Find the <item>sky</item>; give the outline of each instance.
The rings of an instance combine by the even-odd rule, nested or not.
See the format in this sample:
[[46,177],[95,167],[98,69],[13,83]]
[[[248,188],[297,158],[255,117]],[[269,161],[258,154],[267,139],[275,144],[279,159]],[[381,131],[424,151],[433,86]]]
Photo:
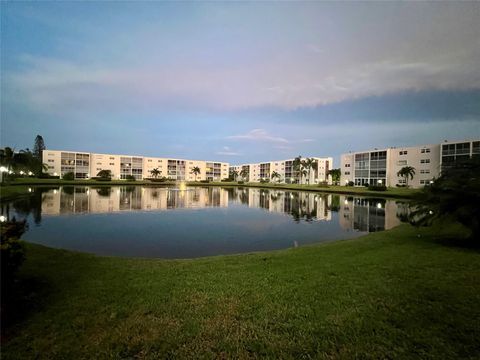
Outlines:
[[35,136],[41,133],[49,149],[225,161],[235,164],[292,158],[296,156],[333,156],[336,167],[341,153],[386,147],[430,144],[444,141],[480,138],[480,2],[14,2],[2,1],[1,5],[1,147],[32,148]]

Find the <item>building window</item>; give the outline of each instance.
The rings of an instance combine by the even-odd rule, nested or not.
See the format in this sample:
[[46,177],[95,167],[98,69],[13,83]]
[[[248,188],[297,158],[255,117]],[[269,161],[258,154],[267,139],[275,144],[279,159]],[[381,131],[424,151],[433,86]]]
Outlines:
[[347,171],[343,174],[348,175],[350,175],[350,173],[351,172]]
[[428,148],[424,148],[426,149],[421,149],[421,153],[430,153],[430,149]]
[[400,150],[399,155],[407,155],[408,153],[408,151],[401,151]]
[[423,174],[429,174],[430,172],[430,170],[428,169],[427,169],[420,170],[420,173]]
[[109,163],[109,165],[114,166],[114,163]]
[[423,164],[430,163],[430,159],[421,159],[420,163]]
[[407,160],[401,160],[397,162],[397,165],[400,166],[407,165]]
[[150,159],[148,159],[148,162],[152,162],[152,160]]
[[345,167],[350,167],[352,165],[348,164],[345,164]]
[[108,159],[113,160],[114,160],[114,157],[111,157]]
[[48,162],[54,162],[54,160],[52,159],[48,159]]

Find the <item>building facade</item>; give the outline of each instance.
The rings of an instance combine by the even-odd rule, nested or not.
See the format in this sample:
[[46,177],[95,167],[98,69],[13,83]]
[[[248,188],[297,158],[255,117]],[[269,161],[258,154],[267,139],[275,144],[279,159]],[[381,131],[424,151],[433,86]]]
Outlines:
[[[131,175],[137,180],[141,180],[153,177],[151,173],[153,169],[159,169],[159,177],[165,177],[174,180],[184,180],[188,181],[203,180],[219,181],[228,177],[229,164],[222,162],[191,160],[164,158],[123,155],[104,154],[53,150],[43,150],[43,162],[48,165],[48,172],[50,175],[63,177],[66,173],[73,172],[76,179],[87,179],[96,176],[102,170],[110,170],[113,179],[120,180],[130,178]],[[191,171],[196,167],[200,168],[200,172],[197,176]]]
[[440,144],[434,144],[409,147],[396,147],[348,153],[341,156],[341,185],[352,183],[356,186],[376,185],[397,186],[406,185],[407,179],[397,175],[399,170],[406,166],[411,166],[416,170],[413,179],[408,178],[408,185],[413,188],[420,188],[427,185],[440,176],[442,170],[460,160],[479,155],[480,141],[463,141],[461,142],[447,142]]
[[[329,157],[321,158],[317,157],[313,157],[316,163],[316,168],[311,168],[307,174],[300,177],[294,166],[294,159],[290,159],[266,162],[249,164],[236,165],[231,167],[230,170],[234,170],[238,174],[237,178],[245,181],[252,182],[268,181],[272,182],[289,183],[316,184],[324,182],[331,183],[331,177],[327,174],[333,167],[333,158]],[[277,176],[272,177],[275,173]]]

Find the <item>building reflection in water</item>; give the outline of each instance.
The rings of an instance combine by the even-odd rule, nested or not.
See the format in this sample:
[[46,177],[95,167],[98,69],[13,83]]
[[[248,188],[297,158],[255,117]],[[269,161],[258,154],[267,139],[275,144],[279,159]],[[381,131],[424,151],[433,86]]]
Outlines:
[[101,213],[128,211],[147,211],[189,208],[227,207],[231,204],[263,209],[270,212],[288,214],[297,222],[332,221],[332,213],[338,213],[339,223],[343,229],[370,232],[385,230],[398,225],[405,214],[407,205],[392,200],[356,197],[333,194],[254,188],[189,187],[185,191],[164,187],[121,186],[115,187],[103,187],[68,186],[54,189],[35,188],[30,197],[7,203],[3,203],[0,210],[2,215],[9,218],[13,208],[16,215],[22,217],[32,213],[37,224],[41,222],[41,214],[52,216],[70,214]]

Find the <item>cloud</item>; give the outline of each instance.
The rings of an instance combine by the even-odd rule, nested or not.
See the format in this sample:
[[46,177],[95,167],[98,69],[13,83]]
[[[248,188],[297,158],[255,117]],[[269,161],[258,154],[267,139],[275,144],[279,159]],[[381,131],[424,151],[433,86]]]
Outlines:
[[245,134],[236,135],[228,136],[227,139],[238,140],[263,141],[262,142],[284,143],[288,143],[289,142],[286,138],[270,135],[266,130],[262,129],[254,129]]
[[217,150],[216,155],[233,156],[241,156],[242,154],[238,152],[234,151],[229,147],[228,146],[224,146],[222,151],[218,151]]

